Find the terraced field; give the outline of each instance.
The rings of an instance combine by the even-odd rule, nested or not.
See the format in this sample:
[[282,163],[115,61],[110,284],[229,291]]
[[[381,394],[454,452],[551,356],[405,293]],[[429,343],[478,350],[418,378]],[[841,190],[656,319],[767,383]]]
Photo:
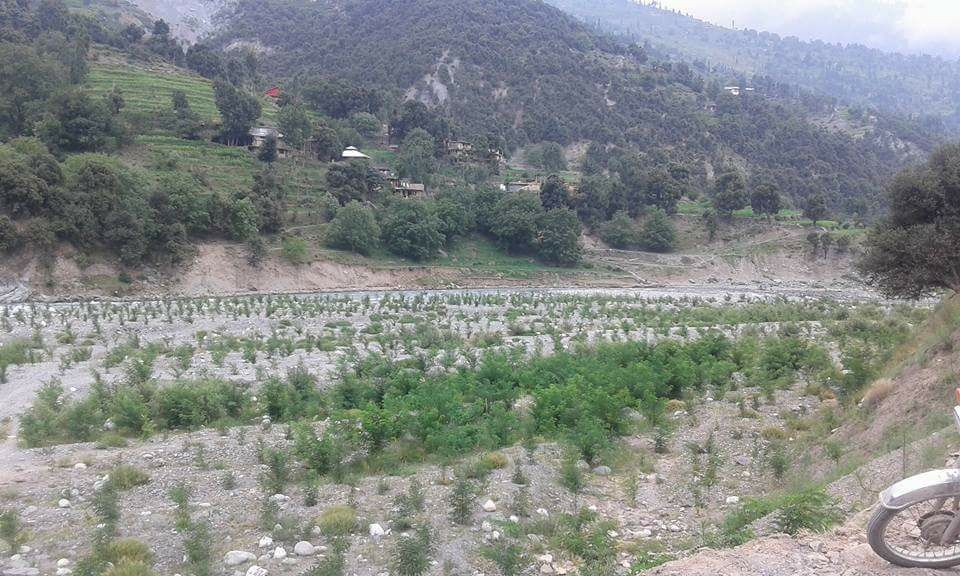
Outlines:
[[231,192],[240,189],[249,189],[253,182],[253,175],[259,168],[256,158],[244,148],[227,146],[204,141],[190,141],[168,136],[146,135],[137,137],[136,144],[143,147],[148,155],[147,162],[154,163],[169,160],[175,161],[180,169],[185,170],[201,175],[214,191]]
[[94,94],[107,94],[115,87],[121,89],[128,111],[155,113],[170,108],[172,94],[178,90],[184,92],[192,108],[204,118],[214,122],[220,119],[214,100],[212,84],[209,80],[185,73],[171,73],[169,69],[150,68],[145,65],[118,65],[97,63],[91,66],[86,83]]

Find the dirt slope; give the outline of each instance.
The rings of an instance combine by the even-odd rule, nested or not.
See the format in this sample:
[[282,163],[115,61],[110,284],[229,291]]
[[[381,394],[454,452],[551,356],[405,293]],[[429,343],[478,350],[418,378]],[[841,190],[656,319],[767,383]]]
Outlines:
[[667,564],[646,573],[651,576],[921,576],[960,574],[958,570],[911,570],[894,567],[874,555],[866,543],[863,527],[868,517],[862,513],[842,527],[826,535],[810,535],[793,538],[786,536],[775,536],[756,540],[737,548],[720,551],[708,550],[687,558]]

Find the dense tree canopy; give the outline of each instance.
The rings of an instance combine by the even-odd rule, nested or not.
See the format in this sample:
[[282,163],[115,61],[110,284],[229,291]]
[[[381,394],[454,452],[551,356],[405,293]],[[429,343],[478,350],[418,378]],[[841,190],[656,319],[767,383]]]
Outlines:
[[890,296],[919,297],[939,289],[948,289],[960,293],[960,145],[951,145],[938,150],[924,167],[906,171],[895,179],[889,190],[890,214],[871,231],[860,267],[868,279]]

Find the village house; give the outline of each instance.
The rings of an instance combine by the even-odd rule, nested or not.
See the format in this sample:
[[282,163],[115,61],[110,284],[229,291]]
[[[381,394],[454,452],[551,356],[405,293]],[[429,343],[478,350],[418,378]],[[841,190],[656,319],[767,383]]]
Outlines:
[[370,160],[369,156],[363,153],[353,146],[350,146],[345,149],[341,155],[341,159],[346,160]]
[[415,183],[407,179],[398,177],[391,173],[386,178],[387,182],[393,187],[395,194],[401,195],[405,198],[420,198],[428,196],[425,185],[421,183]]
[[501,189],[509,193],[531,192],[540,193],[542,184],[539,180],[526,180],[524,181],[516,181],[508,182],[501,186]]
[[489,162],[493,162],[499,164],[503,162],[503,154],[498,150],[494,149],[490,149],[483,151],[478,151],[472,143],[466,141],[456,140],[450,140],[445,142],[445,148],[446,154],[452,158],[455,162],[474,162],[478,161]]
[[250,139],[250,142],[247,147],[249,151],[257,153],[261,150],[268,140],[273,139],[276,141],[277,153],[277,158],[287,158],[294,150],[284,142],[283,135],[276,128],[268,127],[257,127],[250,130],[248,134]]

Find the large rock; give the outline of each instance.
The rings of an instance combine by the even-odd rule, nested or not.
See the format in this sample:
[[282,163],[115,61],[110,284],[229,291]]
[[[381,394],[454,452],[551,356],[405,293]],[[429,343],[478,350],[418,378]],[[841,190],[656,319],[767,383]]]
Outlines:
[[609,476],[613,473],[610,467],[601,465],[593,469],[593,473],[598,476]]
[[496,512],[497,508],[496,504],[491,500],[488,499],[482,506],[484,511],[489,513]]
[[226,553],[224,557],[224,564],[227,566],[238,566],[242,564],[256,560],[257,556],[252,553],[244,551],[239,551],[235,550]]
[[385,535],[385,530],[379,523],[369,524],[369,535],[374,538],[378,538]]
[[294,553],[298,556],[312,556],[315,552],[315,548],[310,542],[304,541],[299,541],[294,547]]

